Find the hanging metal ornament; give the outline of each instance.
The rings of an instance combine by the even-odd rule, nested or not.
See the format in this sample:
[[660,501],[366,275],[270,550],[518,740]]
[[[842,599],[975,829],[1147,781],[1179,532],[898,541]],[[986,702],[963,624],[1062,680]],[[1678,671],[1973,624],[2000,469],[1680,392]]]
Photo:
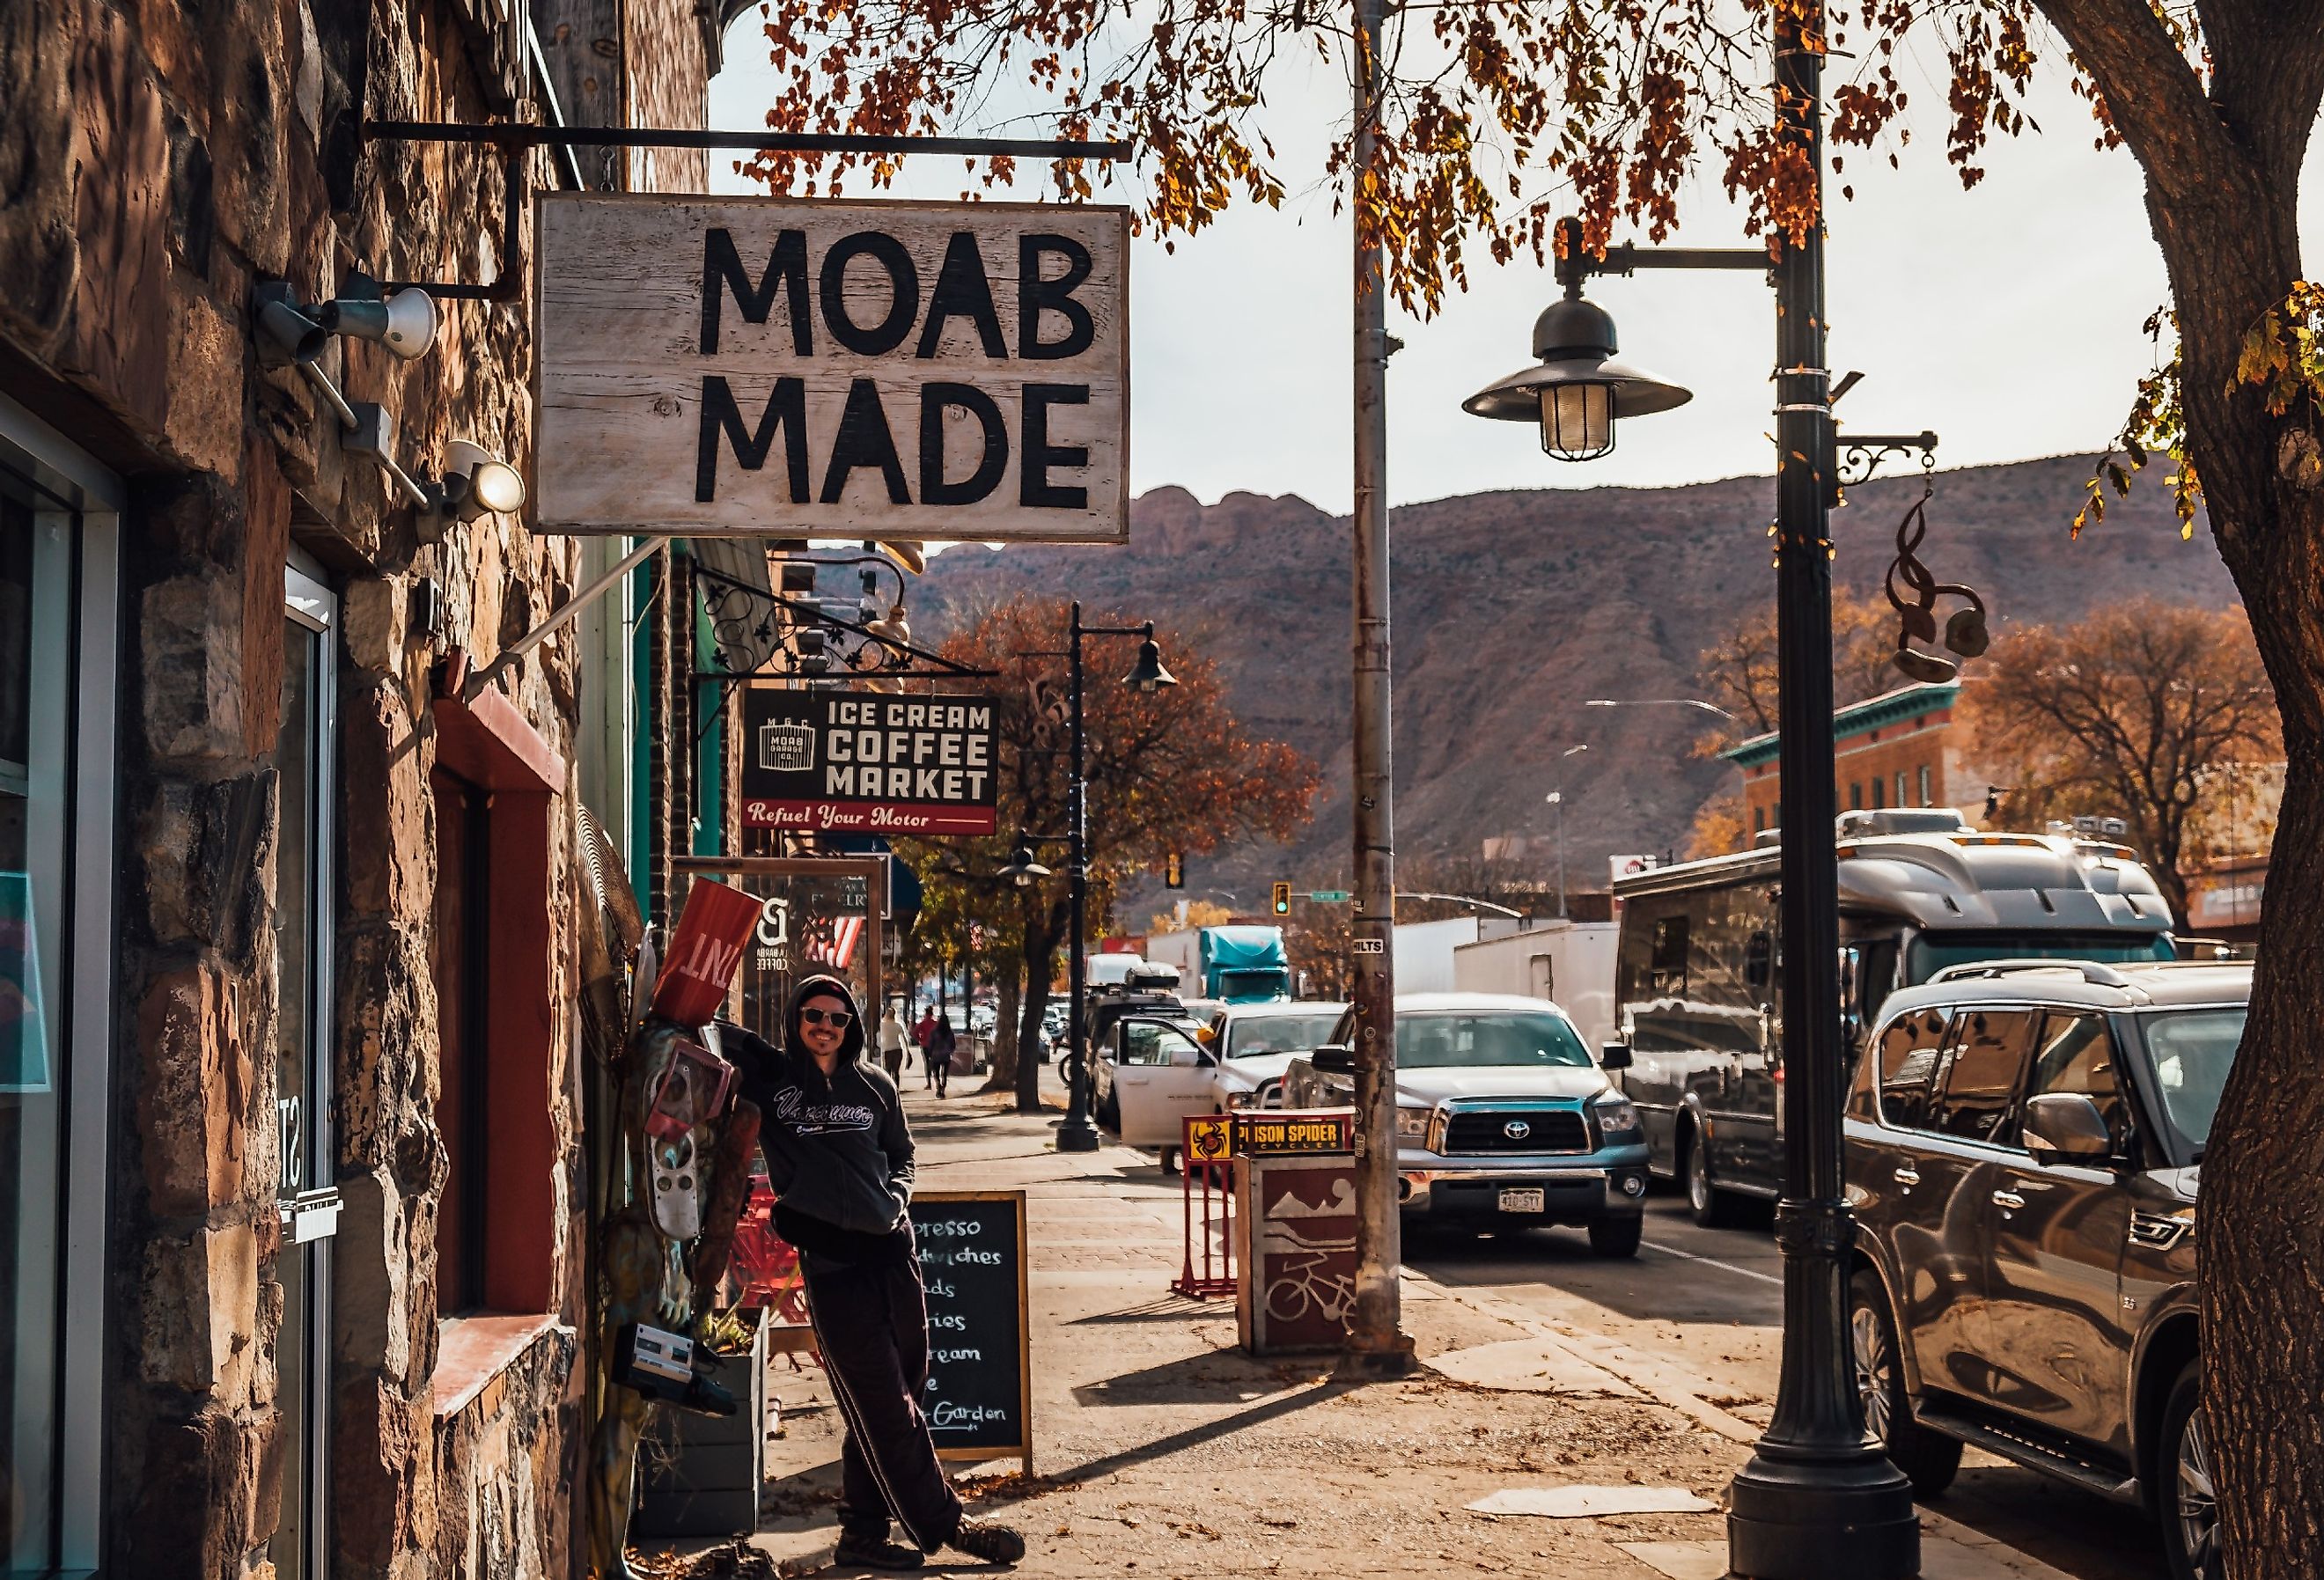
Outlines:
[[1933,494],[1933,457],[1923,453],[1923,494],[1906,510],[1896,532],[1896,556],[1884,577],[1884,592],[1901,620],[1894,661],[1897,669],[1915,681],[1938,684],[1957,678],[1961,665],[1956,661],[1914,648],[1912,642],[1934,643],[1940,635],[1935,611],[1939,597],[1956,597],[1969,605],[1953,613],[1944,624],[1942,645],[1963,659],[1980,657],[1990,645],[1987,606],[1981,596],[1965,584],[1940,583],[1916,555],[1928,530],[1924,508]]

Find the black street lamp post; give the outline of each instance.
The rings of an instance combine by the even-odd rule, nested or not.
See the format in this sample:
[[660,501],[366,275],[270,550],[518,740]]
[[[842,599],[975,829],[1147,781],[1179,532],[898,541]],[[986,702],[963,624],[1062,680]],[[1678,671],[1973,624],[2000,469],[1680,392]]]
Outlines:
[[1918,1528],[1909,1485],[1867,1434],[1849,1340],[1847,1282],[1854,1225],[1842,1192],[1841,1115],[1846,1042],[1840,1018],[1834,767],[1828,515],[1840,483],[1840,453],[1933,448],[1935,436],[1839,436],[1832,422],[1825,350],[1820,82],[1824,26],[1821,0],[1775,9],[1775,84],[1778,118],[1814,177],[1807,233],[1772,260],[1762,249],[1610,249],[1601,260],[1584,254],[1579,222],[1565,220],[1558,275],[1566,297],[1544,313],[1534,336],[1540,364],[1489,386],[1465,404],[1474,414],[1540,422],[1544,450],[1563,459],[1589,459],[1612,449],[1618,420],[1681,405],[1689,393],[1617,362],[1611,319],[1580,297],[1587,276],[1661,267],[1768,270],[1776,294],[1776,551],[1782,822],[1780,919],[1783,952],[1784,1188],[1775,1224],[1784,1260],[1784,1337],[1777,1405],[1755,1455],[1732,1483],[1729,1522],[1730,1573],[1746,1580],[1906,1580],[1919,1573]]
[[[1069,705],[1068,873],[1070,885],[1068,1109],[1056,1136],[1059,1151],[1093,1152],[1102,1142],[1093,1116],[1093,1100],[1087,1040],[1086,903],[1088,870],[1084,698],[1084,638],[1135,636],[1141,639],[1136,663],[1122,683],[1148,693],[1177,683],[1162,663],[1152,621],[1128,626],[1091,626],[1082,624],[1080,601],[1071,604],[1067,646]],[[1045,872],[1031,864],[1028,850],[1006,871],[1022,882]]]

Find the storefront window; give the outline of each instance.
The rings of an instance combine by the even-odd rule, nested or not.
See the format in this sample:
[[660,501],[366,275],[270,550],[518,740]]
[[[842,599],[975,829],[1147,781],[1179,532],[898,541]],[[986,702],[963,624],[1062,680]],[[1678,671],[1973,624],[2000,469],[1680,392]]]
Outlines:
[[57,1003],[44,979],[58,970],[63,785],[55,709],[35,707],[36,696],[56,696],[66,633],[53,615],[59,601],[41,596],[69,546],[60,533],[38,531],[27,503],[0,499],[0,1481],[13,1491],[5,1512],[12,1567],[40,1567],[51,1542],[47,1508],[52,1492],[56,1295],[60,1222],[55,1212],[62,1126],[51,1063],[58,1035]]
[[81,1484],[96,1461],[95,1412],[64,1409],[96,1375],[97,1322],[82,1318],[83,1299],[97,1306],[103,1169],[101,1116],[105,1098],[111,792],[109,578],[113,516],[85,517],[79,485],[54,464],[65,447],[0,397],[0,1571],[38,1573],[93,1563],[97,1532],[94,1491]]
[[276,1265],[285,1298],[276,1352],[283,1469],[281,1513],[269,1551],[278,1580],[299,1580],[326,1572],[330,1250],[340,1204],[335,1185],[328,1059],[335,891],[332,877],[332,767],[336,753],[336,599],[318,577],[295,567],[285,571],[284,658],[276,761],[278,812],[274,919],[277,984],[277,1116],[280,1142],[279,1207],[287,1242]]

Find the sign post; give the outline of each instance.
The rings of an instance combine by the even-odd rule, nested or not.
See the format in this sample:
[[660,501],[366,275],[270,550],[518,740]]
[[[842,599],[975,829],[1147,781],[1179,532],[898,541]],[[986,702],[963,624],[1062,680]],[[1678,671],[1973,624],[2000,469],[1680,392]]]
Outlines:
[[1128,209],[1113,207],[551,193],[537,200],[536,472],[528,523],[540,532],[1116,543],[1128,540]]

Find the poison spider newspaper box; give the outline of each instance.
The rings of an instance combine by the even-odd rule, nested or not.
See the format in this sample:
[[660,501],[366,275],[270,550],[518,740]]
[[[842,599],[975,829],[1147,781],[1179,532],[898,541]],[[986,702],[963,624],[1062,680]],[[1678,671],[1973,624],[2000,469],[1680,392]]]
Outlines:
[[1344,1349],[1357,1266],[1352,1111],[1261,1111],[1235,1117],[1237,1311],[1240,1344],[1254,1355]]

